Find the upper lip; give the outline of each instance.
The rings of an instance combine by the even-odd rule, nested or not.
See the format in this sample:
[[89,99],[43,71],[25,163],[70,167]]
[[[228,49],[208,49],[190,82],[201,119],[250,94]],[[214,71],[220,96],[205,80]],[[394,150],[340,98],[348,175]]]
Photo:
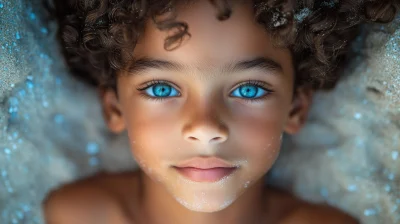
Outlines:
[[183,162],[176,166],[176,167],[181,168],[187,168],[189,167],[201,169],[223,168],[234,168],[237,166],[232,165],[225,161],[221,159],[214,157],[197,157],[190,159]]

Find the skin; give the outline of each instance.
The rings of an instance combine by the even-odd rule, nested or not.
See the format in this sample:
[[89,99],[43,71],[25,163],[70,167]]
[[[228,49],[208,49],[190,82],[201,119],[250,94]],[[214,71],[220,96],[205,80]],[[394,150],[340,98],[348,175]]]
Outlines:
[[[61,223],[68,218],[70,223],[101,223],[92,217],[103,218],[104,223],[195,223],[311,223],[325,223],[335,219],[341,223],[357,223],[350,217],[332,208],[305,203],[285,193],[265,187],[263,178],[274,163],[279,153],[282,133],[296,134],[304,124],[311,103],[312,91],[300,87],[293,99],[294,68],[290,50],[274,47],[266,31],[255,22],[251,5],[244,3],[233,4],[233,14],[228,20],[221,22],[215,18],[216,9],[207,1],[199,1],[188,7],[179,7],[177,21],[187,21],[191,38],[186,38],[180,47],[172,51],[165,51],[164,46],[165,37],[169,34],[158,30],[150,20],[133,53],[136,59],[149,58],[179,64],[178,68],[137,68],[134,73],[120,72],[117,82],[118,91],[100,90],[105,120],[110,130],[116,133],[128,132],[133,155],[141,169],[133,173],[108,175],[103,174],[68,185],[52,193],[45,202],[45,212],[48,222]],[[201,156],[215,156],[239,167],[231,176],[215,183],[202,183],[190,181],[184,178],[172,167],[187,159]],[[259,67],[229,71],[224,67],[243,61],[249,61],[257,58],[264,58],[279,66],[273,70]],[[257,98],[263,95],[267,96],[256,102],[247,101],[239,86],[249,80],[265,83],[264,89],[250,84],[248,90],[259,90]],[[160,102],[143,97],[143,93],[151,97],[158,97],[155,85],[141,91],[137,91],[153,80],[163,80],[168,83],[158,85],[172,91]],[[72,215],[66,218],[66,211]]]

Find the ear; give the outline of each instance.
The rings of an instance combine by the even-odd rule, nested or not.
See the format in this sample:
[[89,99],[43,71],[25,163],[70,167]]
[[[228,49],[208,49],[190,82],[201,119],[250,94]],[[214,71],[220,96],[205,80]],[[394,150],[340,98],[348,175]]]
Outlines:
[[98,92],[100,99],[102,103],[102,107],[103,117],[108,127],[111,131],[115,133],[119,133],[125,130],[125,125],[121,108],[117,95],[116,91],[111,88],[101,87],[99,87]]
[[307,87],[299,87],[296,89],[296,93],[292,102],[292,105],[286,125],[284,129],[285,132],[292,135],[298,133],[304,125],[307,119],[307,116],[311,106],[314,92],[311,88]]

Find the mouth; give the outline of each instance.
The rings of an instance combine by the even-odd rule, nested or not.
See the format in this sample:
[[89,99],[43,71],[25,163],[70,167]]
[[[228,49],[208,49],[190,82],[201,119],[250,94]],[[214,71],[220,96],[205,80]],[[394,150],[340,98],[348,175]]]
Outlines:
[[232,174],[238,167],[230,164],[224,160],[214,157],[195,157],[180,164],[172,167],[177,170],[179,174],[193,181],[198,182],[214,182],[218,181],[223,178]]
[[237,168],[238,167],[218,167],[206,169],[203,169],[191,167],[174,167],[182,176],[196,182],[214,182],[218,181],[227,176],[231,175]]

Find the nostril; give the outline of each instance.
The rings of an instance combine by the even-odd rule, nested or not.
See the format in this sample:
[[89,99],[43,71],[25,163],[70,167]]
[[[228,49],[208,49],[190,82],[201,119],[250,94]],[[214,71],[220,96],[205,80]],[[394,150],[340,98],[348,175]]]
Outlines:
[[196,138],[194,137],[189,137],[190,140],[196,140]]

